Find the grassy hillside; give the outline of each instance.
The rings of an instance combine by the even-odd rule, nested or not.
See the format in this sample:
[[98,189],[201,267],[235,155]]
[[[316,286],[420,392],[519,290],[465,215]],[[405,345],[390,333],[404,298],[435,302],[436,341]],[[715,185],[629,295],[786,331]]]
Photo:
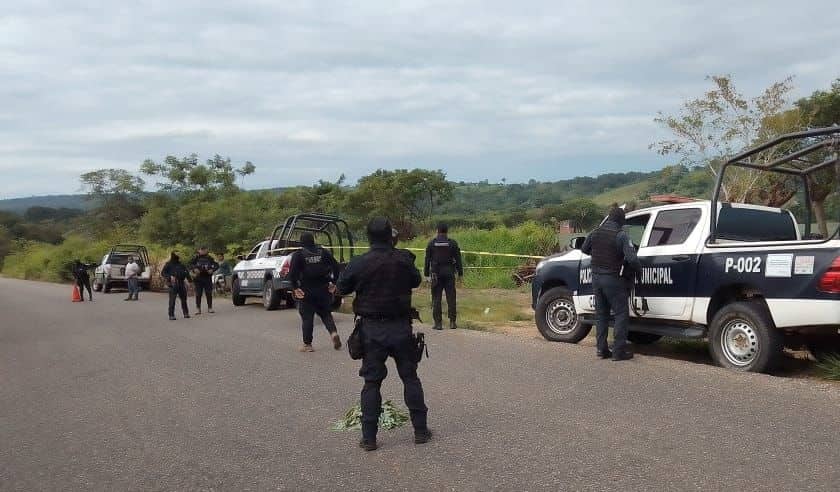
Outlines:
[[93,209],[93,204],[85,199],[85,195],[48,195],[44,196],[36,196],[20,198],[0,200],[0,210],[10,211],[15,213],[22,214],[28,209],[34,206],[55,208],[58,209],[63,208],[87,210]]
[[596,203],[603,206],[608,206],[614,203],[620,204],[647,198],[654,183],[652,178],[646,180],[626,185],[609,190],[594,196],[592,200]]

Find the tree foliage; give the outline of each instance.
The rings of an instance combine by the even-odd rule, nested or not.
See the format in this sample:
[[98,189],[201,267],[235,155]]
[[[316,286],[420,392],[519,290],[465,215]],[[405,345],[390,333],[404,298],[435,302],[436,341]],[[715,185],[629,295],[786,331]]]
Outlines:
[[215,191],[225,193],[234,192],[238,190],[236,183],[237,175],[242,178],[255,172],[255,167],[250,161],[246,161],[242,167],[235,168],[229,157],[224,158],[217,154],[202,164],[195,153],[180,159],[171,155],[167,156],[159,163],[147,158],[141,165],[140,169],[141,173],[158,179],[157,186],[161,191],[170,192],[208,192]]
[[[701,97],[687,100],[676,115],[667,115],[660,112],[654,121],[667,129],[673,134],[672,138],[654,143],[650,147],[662,155],[672,155],[679,158],[679,163],[687,167],[703,166],[716,178],[721,164],[745,149],[764,142],[782,133],[798,130],[803,124],[798,111],[788,111],[788,98],[793,88],[791,77],[773,84],[757,96],[747,97],[735,88],[731,76],[709,76],[713,87]],[[779,175],[746,169],[739,168],[728,170],[722,187],[723,197],[726,201],[741,202],[762,202],[767,205],[779,206],[790,200],[795,192],[791,192],[791,178]],[[753,161],[768,162],[787,150],[784,146],[778,146],[755,157]]]

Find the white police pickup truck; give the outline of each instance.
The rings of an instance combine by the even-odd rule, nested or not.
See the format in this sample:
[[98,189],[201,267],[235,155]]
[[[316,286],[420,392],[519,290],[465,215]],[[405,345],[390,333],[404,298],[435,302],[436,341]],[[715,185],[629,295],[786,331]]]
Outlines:
[[[248,254],[236,257],[240,260],[233,269],[231,290],[233,305],[240,306],[245,304],[247,297],[260,297],[266,310],[276,310],[284,301],[288,307],[296,305],[292,293],[292,286],[288,276],[291,265],[291,254],[301,246],[299,241],[300,235],[305,232],[312,233],[318,243],[332,249],[342,269],[345,263],[345,255],[352,256],[353,240],[346,222],[338,217],[331,215],[307,213],[290,216],[282,224],[275,228],[270,238],[256,244]],[[336,296],[334,307],[341,306],[341,298]]]
[[[830,239],[810,235],[811,213],[801,225],[788,210],[749,205],[718,202],[724,173],[720,175],[714,200],[653,207],[628,213],[625,229],[637,249],[642,268],[631,290],[630,342],[640,344],[656,342],[661,336],[708,339],[712,356],[719,365],[737,370],[762,372],[771,370],[780,360],[784,346],[804,342],[814,350],[824,347],[840,348],[840,244],[837,231]],[[596,319],[592,285],[591,258],[578,249],[540,261],[532,286],[533,303],[538,329],[547,340],[576,343],[588,335]],[[784,172],[791,176],[806,178],[813,172],[838,163],[840,127],[815,136],[831,135],[820,148],[836,149],[834,155],[806,169],[783,165],[801,159],[802,149],[792,153],[793,159],[779,158],[764,167],[770,172]],[[733,159],[724,166],[756,166],[752,150]],[[780,137],[780,143],[805,135],[810,138],[814,131]],[[578,237],[572,248],[581,246]],[[811,139],[803,144],[817,146]]]

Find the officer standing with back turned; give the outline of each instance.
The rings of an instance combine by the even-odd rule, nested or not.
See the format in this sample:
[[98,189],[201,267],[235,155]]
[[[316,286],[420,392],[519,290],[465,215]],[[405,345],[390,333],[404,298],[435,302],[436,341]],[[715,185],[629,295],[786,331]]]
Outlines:
[[386,218],[374,218],[368,224],[367,231],[371,247],[367,253],[353,258],[339,277],[337,288],[341,296],[356,292],[353,309],[360,327],[364,350],[360,375],[365,381],[361,396],[362,420],[362,439],[359,446],[366,451],[376,450],[378,425],[382,402],[380,387],[387,374],[386,361],[389,356],[394,358],[399,376],[404,384],[404,395],[414,429],[414,444],[424,444],[431,439],[432,434],[427,425],[427,412],[422,385],[417,373],[417,363],[414,358],[415,347],[411,321],[413,309],[411,305],[412,289],[418,287],[421,281],[420,273],[414,265],[414,255],[407,251],[394,248],[391,223]]
[[457,328],[456,320],[457,316],[457,306],[455,276],[456,272],[459,278],[463,277],[463,272],[461,252],[456,241],[448,238],[448,224],[440,223],[437,227],[437,236],[428,243],[426,250],[424,268],[424,276],[430,279],[433,309],[434,330],[442,330],[442,295],[445,291],[448,315],[451,330]]
[[[597,356],[603,359],[610,358],[615,361],[631,360],[634,356],[627,348],[629,313],[629,291],[622,273],[625,268],[629,268],[631,272],[624,272],[626,277],[628,273],[640,271],[640,264],[633,245],[623,227],[625,223],[625,211],[614,204],[605,222],[587,237],[582,247],[582,252],[591,256],[591,265],[593,276],[593,285],[597,318],[596,328],[597,348]],[[609,350],[607,343],[607,333],[611,310],[615,316],[613,351]]]
[[333,317],[331,313],[335,286],[333,282],[339,276],[339,265],[331,253],[324,248],[316,244],[313,234],[306,232],[300,235],[301,249],[293,253],[288,277],[292,284],[294,296],[297,300],[302,323],[303,346],[299,348],[301,352],[314,352],[312,345],[313,340],[314,318],[316,314],[320,317],[332,340],[334,349],[339,350],[342,346]]

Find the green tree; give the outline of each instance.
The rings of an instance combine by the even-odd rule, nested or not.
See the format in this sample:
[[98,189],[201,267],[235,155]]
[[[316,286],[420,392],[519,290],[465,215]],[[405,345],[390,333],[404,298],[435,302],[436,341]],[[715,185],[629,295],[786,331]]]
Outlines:
[[[665,127],[673,134],[673,138],[655,143],[649,146],[662,155],[672,155],[679,158],[679,163],[689,167],[703,166],[716,178],[721,164],[744,149],[767,141],[780,134],[801,129],[802,122],[798,112],[787,112],[789,94],[793,88],[791,77],[773,84],[756,97],[748,98],[734,88],[731,76],[712,76],[707,78],[714,86],[701,97],[686,101],[676,115],[666,115],[660,112],[654,121]],[[791,192],[791,177],[738,168],[727,171],[722,188],[723,198],[728,201],[739,202],[758,200],[767,205],[779,206],[790,200],[795,191]],[[754,160],[767,163],[789,149],[784,146],[777,146],[757,156]]]
[[[833,82],[830,91],[815,91],[811,96],[799,100],[796,105],[801,112],[809,127],[826,127],[840,124],[840,78]],[[809,183],[815,216],[821,233],[824,237],[828,237],[828,231],[825,204],[830,195],[837,192],[837,182],[838,170],[834,168],[827,168],[812,176]],[[813,162],[827,158],[827,154],[818,154]]]
[[585,198],[576,198],[563,203],[554,210],[555,218],[560,221],[565,220],[569,220],[574,232],[582,232],[588,230],[600,221],[603,217],[603,210],[596,204],[590,200]]
[[255,166],[247,160],[241,168],[234,167],[229,157],[224,158],[217,154],[204,163],[200,163],[195,153],[180,159],[171,155],[166,156],[160,164],[148,158],[142,163],[140,169],[141,173],[158,178],[157,186],[161,191],[186,193],[191,192],[216,192],[229,193],[237,191],[236,180],[237,175],[242,178],[255,172]]
[[111,168],[93,171],[82,174],[80,178],[87,199],[98,205],[91,212],[95,229],[101,230],[116,223],[133,221],[139,218],[144,211],[141,203],[143,190],[145,184],[143,179],[123,169],[115,169]]
[[436,212],[437,207],[451,199],[453,194],[453,185],[447,181],[444,173],[440,170],[434,171],[418,169],[410,170],[400,169],[392,171],[381,169],[360,179],[356,188],[348,196],[347,205],[348,211],[355,214],[360,221],[364,222],[367,217],[378,215],[387,216],[402,231],[411,236],[416,222],[428,222]]

